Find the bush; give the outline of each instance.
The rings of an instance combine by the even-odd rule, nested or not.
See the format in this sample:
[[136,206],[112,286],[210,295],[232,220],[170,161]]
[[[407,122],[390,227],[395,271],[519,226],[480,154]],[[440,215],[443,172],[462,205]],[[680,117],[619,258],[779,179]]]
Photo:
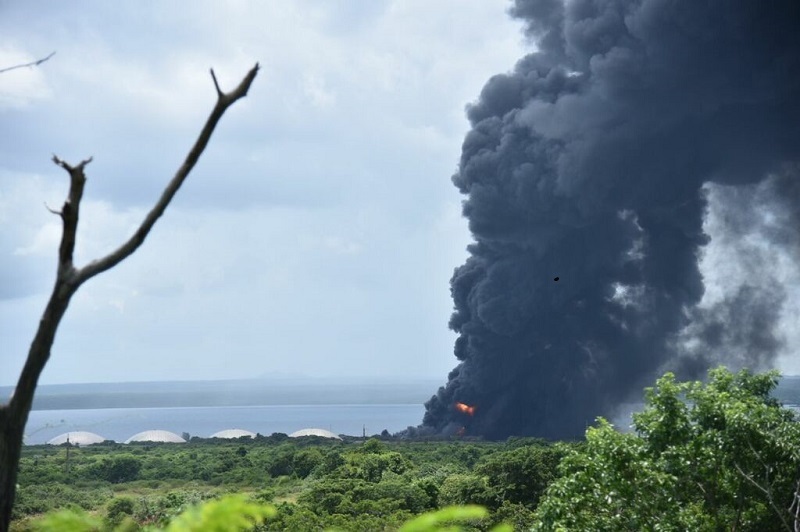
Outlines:
[[107,481],[113,483],[129,482],[137,479],[142,466],[141,460],[131,455],[125,454],[102,459],[100,462],[94,464],[87,472],[87,476]]
[[13,520],[26,516],[43,513],[73,505],[86,510],[93,510],[101,506],[110,498],[111,494],[108,490],[92,491],[77,489],[71,486],[59,484],[19,486],[12,515]]
[[118,524],[126,516],[131,516],[134,514],[135,504],[134,500],[129,497],[124,496],[112,498],[106,506],[106,515],[109,522],[113,524]]

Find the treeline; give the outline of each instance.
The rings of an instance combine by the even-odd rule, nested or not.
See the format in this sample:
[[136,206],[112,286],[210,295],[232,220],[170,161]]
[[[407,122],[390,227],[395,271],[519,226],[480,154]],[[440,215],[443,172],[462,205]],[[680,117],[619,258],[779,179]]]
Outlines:
[[364,441],[339,442],[316,437],[292,438],[276,433],[270,437],[244,438],[236,441],[192,439],[189,444],[103,444],[84,447],[26,446],[21,462],[18,495],[14,516],[20,526],[31,516],[70,506],[105,515],[111,524],[127,517],[139,525],[166,524],[176,513],[188,505],[229,493],[247,492],[256,500],[275,505],[278,514],[264,525],[265,530],[313,530],[331,528],[346,530],[378,530],[395,528],[413,516],[448,505],[481,504],[491,511],[484,525],[508,520],[523,526],[531,523],[532,512],[545,487],[556,477],[558,464],[571,444],[552,444],[536,439],[512,439],[506,442],[423,441],[417,442],[371,439]]
[[193,440],[187,444],[98,445],[84,448],[39,446],[24,449],[14,524],[19,531],[37,526],[39,514],[61,508],[89,511],[109,529],[135,530],[143,526],[164,526],[188,507],[231,493],[244,494],[247,503],[269,508],[269,518],[256,527],[260,530],[396,530],[413,518],[450,505],[480,505],[488,511],[481,518],[462,525],[466,530],[488,530],[502,522],[517,530],[612,531],[628,530],[771,531],[800,529],[800,427],[794,413],[773,397],[778,374],[755,375],[714,369],[707,383],[679,383],[669,373],[646,391],[645,411],[634,415],[633,432],[619,432],[603,419],[587,431],[585,442],[573,443],[514,438],[505,442],[360,440],[341,442],[312,437],[292,440],[281,434],[237,441]]

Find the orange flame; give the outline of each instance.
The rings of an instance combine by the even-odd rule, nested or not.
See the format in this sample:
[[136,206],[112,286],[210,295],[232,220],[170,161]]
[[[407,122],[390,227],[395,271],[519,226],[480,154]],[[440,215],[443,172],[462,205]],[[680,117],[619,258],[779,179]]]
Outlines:
[[466,414],[471,416],[474,415],[476,408],[473,406],[458,402],[455,403],[455,408],[459,411]]

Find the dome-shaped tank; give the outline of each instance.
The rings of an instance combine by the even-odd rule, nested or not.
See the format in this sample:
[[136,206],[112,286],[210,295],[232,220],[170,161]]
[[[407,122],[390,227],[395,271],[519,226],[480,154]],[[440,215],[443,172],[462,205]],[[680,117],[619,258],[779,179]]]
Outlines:
[[126,444],[134,442],[153,442],[176,443],[185,443],[186,441],[175,433],[164,430],[148,430],[135,434],[125,441]]
[[73,431],[71,432],[67,432],[53,438],[46,443],[49,445],[61,445],[69,441],[70,444],[82,446],[90,445],[100,443],[107,440],[105,438],[95,433],[84,431]]
[[337,439],[342,440],[339,436],[327,430],[316,428],[307,428],[289,434],[289,437],[293,438],[307,436],[316,436],[326,438]]
[[254,438],[256,434],[250,431],[245,430],[241,429],[230,429],[217,432],[211,435],[210,438],[233,439],[244,437]]

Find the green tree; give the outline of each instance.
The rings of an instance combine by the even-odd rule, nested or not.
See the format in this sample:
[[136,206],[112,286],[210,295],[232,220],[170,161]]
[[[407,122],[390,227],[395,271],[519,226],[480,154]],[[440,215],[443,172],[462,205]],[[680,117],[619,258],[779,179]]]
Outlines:
[[275,453],[267,467],[267,472],[273,477],[291,475],[293,471],[294,450],[286,446]]
[[634,415],[635,433],[619,433],[605,420],[599,419],[597,426],[587,430],[586,445],[565,458],[560,467],[563,476],[551,485],[536,512],[535,530],[709,530],[793,531],[799,527],[798,492],[800,485],[800,427],[793,412],[784,408],[770,395],[777,383],[778,374],[774,372],[758,375],[743,371],[735,374],[723,368],[710,370],[708,383],[694,382],[678,383],[669,372],[645,392],[646,406],[643,412]]
[[113,483],[129,482],[137,479],[142,466],[141,461],[133,456],[129,455],[121,455],[104,459],[94,466],[94,475],[98,478]]
[[486,478],[473,474],[455,474],[447,477],[442,484],[439,490],[438,497],[438,506],[442,507],[450,505],[468,505],[472,504],[493,507],[497,507],[497,495],[488,484]]
[[376,440],[370,440],[357,452],[349,453],[344,456],[344,463],[337,468],[336,475],[345,478],[356,478],[363,479],[369,482],[380,482],[385,474],[402,474],[412,468],[412,463],[402,454],[398,452],[385,450],[384,444]]
[[547,487],[558,475],[558,464],[566,452],[566,447],[559,445],[549,445],[538,443],[521,447],[508,451],[493,454],[487,458],[475,468],[476,473],[486,477],[488,484],[498,496],[501,501],[523,504],[531,509],[536,507],[541,496]]
[[265,522],[261,527],[261,529],[273,531],[299,530],[311,532],[323,531],[325,528],[323,519],[307,508],[294,504],[282,503],[277,506],[277,513],[276,517]]
[[323,462],[324,458],[322,453],[319,449],[313,448],[306,449],[302,449],[295,453],[292,459],[292,472],[300,478],[305,478],[309,476],[315,468]]

